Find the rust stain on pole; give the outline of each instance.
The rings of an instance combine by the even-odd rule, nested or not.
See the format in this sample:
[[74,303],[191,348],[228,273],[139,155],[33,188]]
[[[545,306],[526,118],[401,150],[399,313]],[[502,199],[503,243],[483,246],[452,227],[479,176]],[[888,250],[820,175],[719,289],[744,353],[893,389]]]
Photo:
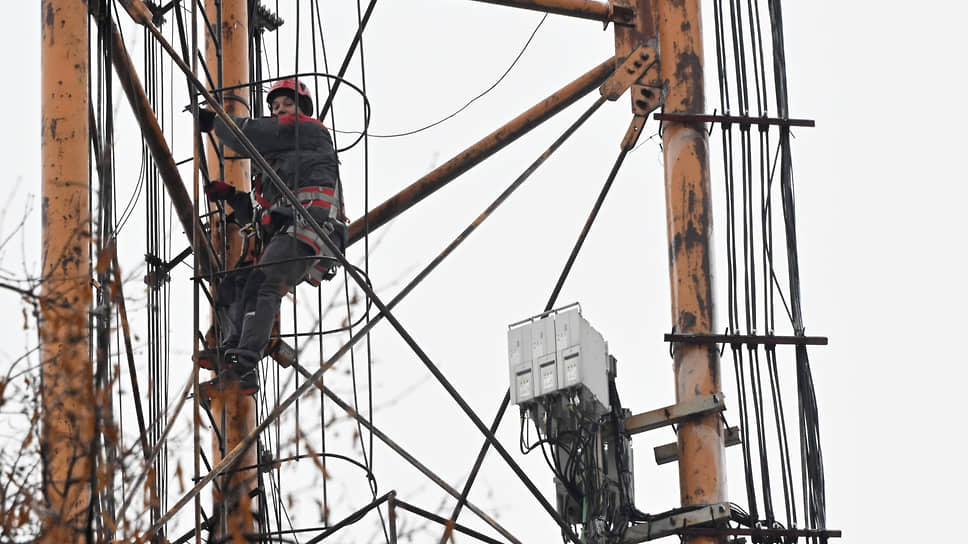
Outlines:
[[86,533],[88,510],[92,499],[90,481],[94,457],[93,445],[94,429],[93,365],[89,355],[91,340],[88,329],[91,289],[89,212],[88,15],[86,2],[71,0],[46,0],[42,6],[42,150],[42,265],[43,275],[41,307],[41,449],[46,513],[38,541],[44,543],[81,541]]
[[[219,2],[208,0],[206,4],[206,12],[209,20],[215,22],[221,20],[220,31],[221,53],[217,42],[209,32],[205,32],[205,42],[206,62],[219,87],[233,87],[246,84],[249,80],[248,30],[246,1],[230,0]],[[250,161],[239,157],[238,153],[225,146],[219,146],[225,160],[220,164],[218,152],[210,139],[206,138],[209,143],[207,157],[209,180],[220,179],[242,191],[250,191]],[[220,222],[215,215],[211,222],[213,229],[212,240],[217,252],[221,254],[227,268],[234,266],[242,247],[241,238],[237,235],[239,227],[229,223],[224,237],[218,227]],[[251,115],[247,87],[242,87],[223,93],[222,104],[225,112],[244,117]],[[215,6],[222,5],[220,18]]]
[[[231,87],[249,82],[249,45],[248,0],[206,0],[205,9],[208,20],[214,23],[219,34],[216,38],[206,31],[206,63],[219,87]],[[257,487],[257,469],[230,471],[219,478],[219,485],[213,489],[215,503],[223,509],[225,523],[216,529],[215,535],[240,541],[243,535],[255,532],[250,492]],[[216,421],[222,426],[225,452],[233,450],[255,427],[255,397],[238,394],[237,388],[230,387],[224,394],[212,399],[211,408]],[[250,160],[238,159],[238,154],[222,145],[225,160],[220,164],[219,155],[214,147],[209,145],[207,161],[210,179],[219,179],[243,191],[250,190]],[[212,241],[227,269],[234,267],[240,257],[242,245],[237,226],[229,224],[224,234],[217,226],[220,222],[213,218]],[[231,96],[222,97],[222,104],[226,112],[245,117],[250,115],[246,86],[237,91],[230,91]],[[241,454],[235,466],[255,466],[258,461],[254,444]],[[212,450],[214,463],[218,463],[223,458],[217,434],[213,434]]]
[[[474,166],[486,159],[601,85],[614,71],[615,61],[610,58],[512,120],[395,195],[369,212],[369,228],[371,232],[388,222]],[[349,245],[363,237],[365,217],[351,223],[348,231]]]
[[[710,333],[714,330],[711,261],[712,209],[708,162],[708,141],[701,123],[670,122],[664,125],[663,142],[668,226],[672,317],[676,334]],[[664,113],[702,113],[704,109],[703,66],[699,0],[660,0],[657,5],[657,22],[660,44],[661,77],[667,90]],[[726,492],[723,458],[723,429],[718,415],[713,414],[682,423],[678,431],[680,493],[682,505],[706,504],[724,501]],[[722,391],[719,360],[715,346],[677,343],[675,347],[674,361],[677,401],[681,402]],[[717,537],[689,536],[689,542],[719,542]]]

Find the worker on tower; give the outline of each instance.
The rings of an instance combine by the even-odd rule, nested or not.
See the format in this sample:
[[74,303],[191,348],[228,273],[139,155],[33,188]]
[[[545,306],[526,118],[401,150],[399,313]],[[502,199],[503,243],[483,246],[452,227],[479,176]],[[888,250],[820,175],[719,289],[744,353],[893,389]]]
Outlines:
[[[251,193],[240,191],[221,181],[208,182],[204,189],[209,200],[227,202],[234,208],[234,221],[257,233],[262,249],[255,262],[242,263],[219,284],[215,297],[222,339],[216,348],[199,351],[199,366],[220,372],[207,386],[219,390],[238,380],[241,394],[252,395],[259,390],[257,364],[264,354],[283,295],[304,280],[316,285],[332,276],[337,263],[327,246],[295,211],[291,202],[260,173],[256,172]],[[230,116],[282,180],[296,195],[302,205],[342,251],[346,242],[346,220],[339,177],[337,156],[328,129],[313,116],[313,102],[306,86],[293,77],[274,83],[267,96],[271,117],[256,119]],[[224,143],[242,156],[247,156],[245,149],[223,121],[210,110],[200,109],[199,130],[213,132]]]

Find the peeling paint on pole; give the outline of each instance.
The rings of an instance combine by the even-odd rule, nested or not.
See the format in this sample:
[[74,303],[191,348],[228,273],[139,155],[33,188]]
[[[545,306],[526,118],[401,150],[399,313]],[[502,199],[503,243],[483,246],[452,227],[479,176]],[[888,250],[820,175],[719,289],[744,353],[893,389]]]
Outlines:
[[[211,35],[206,31],[206,63],[220,87],[231,87],[249,82],[249,49],[248,0],[207,0],[205,9],[209,21],[216,23],[220,33],[221,53]],[[225,509],[225,523],[216,530],[217,535],[239,539],[242,535],[254,532],[253,503],[249,493],[257,487],[257,470],[252,469],[243,471],[230,471],[220,478],[214,497],[216,503]],[[224,394],[212,399],[211,408],[225,441],[225,451],[231,451],[255,426],[255,398],[238,394],[237,388],[230,388]],[[218,153],[210,145],[207,157],[210,179],[220,179],[244,192],[250,190],[250,160],[239,159],[237,153],[223,146],[225,161],[220,166]],[[242,246],[237,226],[230,224],[224,233],[217,227],[219,222],[213,219],[213,243],[228,268],[233,267],[239,258]],[[250,115],[249,94],[246,87],[225,93],[235,95],[230,99],[222,99],[223,106],[228,113],[246,117]],[[255,447],[250,447],[237,461],[240,466],[254,466],[258,462]],[[213,435],[213,461],[217,463],[222,457],[217,435]]]
[[[711,189],[709,175],[707,135],[701,122],[664,122],[663,136],[673,325],[679,334],[713,332]],[[703,64],[699,0],[663,0],[658,2],[661,75],[667,93],[664,113],[704,114]],[[723,428],[717,413],[682,423],[678,432],[680,496],[682,505],[709,504],[724,501],[726,494]],[[677,403],[722,391],[719,357],[714,345],[677,343],[673,352]],[[696,536],[686,538],[690,542],[718,542],[717,537]]]
[[41,307],[41,452],[43,460],[44,494],[47,512],[38,542],[80,542],[87,531],[93,461],[94,413],[93,366],[90,358],[89,313],[91,298],[89,187],[88,64],[88,10],[86,2],[75,0],[45,0],[42,10],[42,167],[42,267],[43,275]]

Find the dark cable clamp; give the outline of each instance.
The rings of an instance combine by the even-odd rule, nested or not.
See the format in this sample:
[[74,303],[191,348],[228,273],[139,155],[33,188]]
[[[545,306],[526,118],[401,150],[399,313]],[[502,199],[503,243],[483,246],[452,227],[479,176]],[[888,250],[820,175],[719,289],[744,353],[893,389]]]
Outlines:
[[184,250],[171,261],[167,263],[154,255],[150,254],[145,254],[145,259],[146,263],[156,268],[149,269],[145,276],[144,280],[147,285],[153,289],[159,289],[161,285],[170,281],[169,272],[179,263],[192,254],[192,248],[189,247]]

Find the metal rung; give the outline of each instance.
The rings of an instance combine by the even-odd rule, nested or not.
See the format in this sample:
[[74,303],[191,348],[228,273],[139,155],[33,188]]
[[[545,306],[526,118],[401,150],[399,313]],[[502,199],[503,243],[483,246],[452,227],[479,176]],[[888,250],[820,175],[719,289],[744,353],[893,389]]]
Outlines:
[[685,529],[698,525],[707,524],[728,520],[730,516],[730,509],[727,503],[717,503],[691,511],[674,514],[646,522],[635,524],[626,531],[623,544],[643,542],[678,533]]
[[725,410],[724,397],[723,393],[718,393],[694,399],[674,405],[632,416],[626,419],[625,428],[627,432],[634,434],[677,423],[687,418],[721,411]]
[[[658,465],[666,464],[672,462],[678,461],[678,446],[676,442],[654,447],[655,460]],[[725,443],[726,448],[743,443],[739,431],[739,427],[730,427],[726,430]]]

